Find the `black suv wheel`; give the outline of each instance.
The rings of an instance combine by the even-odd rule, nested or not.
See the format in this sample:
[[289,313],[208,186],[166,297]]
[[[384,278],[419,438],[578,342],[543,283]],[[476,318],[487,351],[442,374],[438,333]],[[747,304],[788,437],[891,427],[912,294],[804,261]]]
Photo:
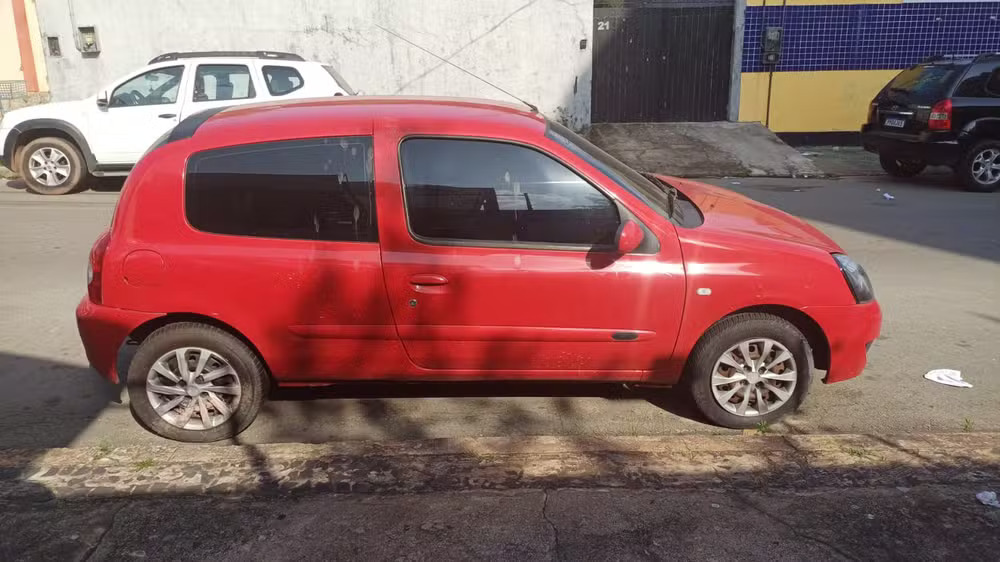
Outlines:
[[976,192],[993,192],[1000,186],[1000,141],[992,140],[986,140],[976,143],[965,155],[957,170],[965,186],[966,190]]
[[909,178],[917,175],[925,169],[926,163],[921,161],[901,159],[889,154],[880,153],[879,156],[880,165],[888,174],[894,177],[905,178]]

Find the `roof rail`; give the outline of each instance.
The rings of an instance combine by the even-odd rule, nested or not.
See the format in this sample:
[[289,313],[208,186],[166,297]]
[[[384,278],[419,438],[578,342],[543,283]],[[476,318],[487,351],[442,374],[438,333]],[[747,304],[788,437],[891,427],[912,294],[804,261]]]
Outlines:
[[921,61],[921,63],[927,63],[952,60],[973,60],[983,55],[969,54],[938,54],[936,55],[932,55]]
[[977,62],[983,59],[989,58],[996,57],[1000,56],[1000,52],[985,52],[987,53],[982,53],[975,57],[974,62]]
[[292,53],[272,51],[205,51],[197,52],[193,51],[191,52],[171,52],[162,54],[151,59],[148,64],[154,64],[160,62],[191,58],[224,57],[254,58],[265,59],[297,61],[305,60],[299,55]]

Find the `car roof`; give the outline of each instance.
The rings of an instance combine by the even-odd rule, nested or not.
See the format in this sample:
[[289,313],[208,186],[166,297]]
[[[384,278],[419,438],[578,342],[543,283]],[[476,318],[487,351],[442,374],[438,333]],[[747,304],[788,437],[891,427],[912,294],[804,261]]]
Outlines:
[[469,134],[477,128],[513,132],[519,135],[544,134],[545,118],[521,105],[491,100],[461,98],[388,96],[336,96],[338,97],[277,101],[240,105],[193,115],[177,125],[172,141],[192,136],[202,148],[258,142],[266,142],[270,140],[330,136],[371,135],[377,119],[390,122],[403,131],[415,126],[431,127],[435,131]]

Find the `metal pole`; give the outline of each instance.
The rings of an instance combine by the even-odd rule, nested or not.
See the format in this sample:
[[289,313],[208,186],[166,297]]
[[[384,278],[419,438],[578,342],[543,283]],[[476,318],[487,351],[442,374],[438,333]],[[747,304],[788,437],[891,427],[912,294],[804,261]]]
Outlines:
[[728,120],[733,121],[738,121],[741,90],[742,58],[743,50],[745,20],[746,0],[735,0],[734,11],[733,40],[731,61],[731,75],[728,108]]

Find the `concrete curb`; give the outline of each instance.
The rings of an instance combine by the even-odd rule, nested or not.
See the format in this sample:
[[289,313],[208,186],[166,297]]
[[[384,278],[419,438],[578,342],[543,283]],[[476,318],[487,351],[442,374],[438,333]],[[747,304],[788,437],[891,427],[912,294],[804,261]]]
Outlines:
[[205,445],[0,451],[0,498],[66,498],[219,493],[251,494],[315,490],[343,493],[402,493],[486,489],[611,487],[615,488],[716,487],[811,487],[904,486],[927,483],[1000,482],[1000,432],[893,436],[837,435],[614,437],[599,439],[552,437],[446,439],[397,443],[351,442],[327,444]]

